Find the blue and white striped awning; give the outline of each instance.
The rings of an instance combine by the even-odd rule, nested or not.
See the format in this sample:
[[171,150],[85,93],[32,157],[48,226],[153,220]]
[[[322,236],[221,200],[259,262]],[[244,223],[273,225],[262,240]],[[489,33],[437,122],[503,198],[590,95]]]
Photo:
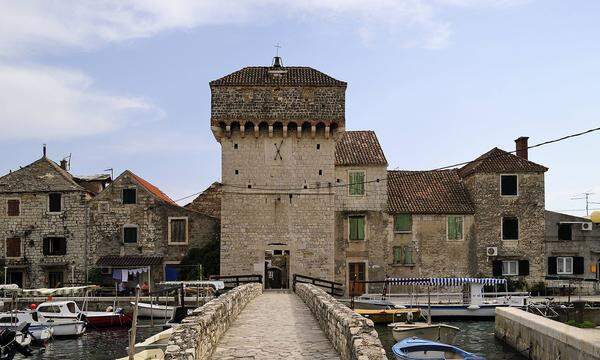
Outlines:
[[387,278],[386,281],[393,285],[431,285],[454,286],[459,286],[465,284],[475,284],[492,285],[505,284],[507,279],[487,278],[465,278],[459,277],[461,278]]

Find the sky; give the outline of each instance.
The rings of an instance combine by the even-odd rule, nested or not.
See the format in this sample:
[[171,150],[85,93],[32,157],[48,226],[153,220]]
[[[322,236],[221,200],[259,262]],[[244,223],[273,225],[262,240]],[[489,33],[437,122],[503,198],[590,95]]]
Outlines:
[[[246,66],[270,65],[277,42],[285,65],[310,66],[348,83],[346,102],[346,128],[352,130],[375,130],[392,169],[432,169],[472,159],[494,147],[514,151],[514,138],[529,135],[530,145],[600,126],[600,42],[600,1],[512,0],[298,0],[290,1],[258,0],[80,1],[6,0],[0,6],[0,174],[22,167],[41,157],[43,143],[47,144],[49,157],[57,161],[70,154],[72,174],[95,174],[111,167],[116,175],[127,169],[150,181],[176,200],[201,191],[220,178],[220,147],[209,130],[210,100],[209,82]],[[530,159],[551,168],[546,174],[546,209],[585,216],[585,201],[571,199],[592,191],[590,208],[600,208],[600,131],[530,151]]]

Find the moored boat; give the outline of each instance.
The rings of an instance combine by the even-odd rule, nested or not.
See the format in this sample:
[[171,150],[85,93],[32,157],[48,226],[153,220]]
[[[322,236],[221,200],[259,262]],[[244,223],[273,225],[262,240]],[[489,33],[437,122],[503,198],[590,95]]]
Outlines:
[[53,330],[53,335],[59,337],[76,337],[82,335],[86,329],[86,324],[83,320],[83,316],[74,301],[48,301],[41,304],[36,308],[35,312],[38,318],[38,321],[52,328]]
[[391,324],[393,336],[396,341],[401,341],[407,338],[417,338],[449,344],[453,344],[457,335],[460,331],[460,329],[456,327],[444,324],[431,324],[424,322],[416,322],[410,323],[397,323]]
[[[148,303],[143,303],[139,302],[138,305],[138,317],[152,318],[163,319],[168,319],[172,318],[175,308],[174,306],[154,304]],[[135,306],[135,302],[131,302],[131,305]]]
[[[50,340],[54,332],[52,328],[34,319],[30,311],[12,311],[8,312],[0,313],[0,329],[11,329],[16,331],[16,341],[17,340],[22,345],[28,344],[32,342],[36,344],[43,344]],[[27,340],[27,336],[20,335],[20,331],[17,330],[23,327],[26,324],[28,324],[25,335],[29,335],[32,339]]]
[[395,344],[392,348],[392,352],[396,360],[419,360],[423,359],[432,360],[456,359],[471,360],[486,360],[484,358],[466,351],[454,346],[442,343],[416,338],[407,338]]

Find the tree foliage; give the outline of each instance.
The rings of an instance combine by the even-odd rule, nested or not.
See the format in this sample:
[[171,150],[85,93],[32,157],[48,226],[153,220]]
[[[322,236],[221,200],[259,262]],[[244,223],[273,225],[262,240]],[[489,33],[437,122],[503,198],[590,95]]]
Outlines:
[[181,262],[181,276],[182,280],[197,280],[202,277],[207,278],[211,275],[218,275],[220,271],[220,241],[217,239],[210,242],[201,248],[191,248]]

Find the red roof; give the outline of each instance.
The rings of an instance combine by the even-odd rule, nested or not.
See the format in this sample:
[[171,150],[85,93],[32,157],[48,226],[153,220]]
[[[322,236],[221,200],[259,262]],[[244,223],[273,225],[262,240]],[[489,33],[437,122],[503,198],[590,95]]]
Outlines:
[[336,142],[335,155],[335,166],[366,165],[378,165],[382,166],[387,165],[387,161],[374,131],[346,131],[340,139]]
[[548,168],[518,156],[497,148],[496,147],[459,169],[459,173],[461,177],[465,177],[475,173],[480,173],[531,172],[546,172]]
[[158,188],[142,178],[129,171],[131,175],[138,183],[155,196],[160,199],[167,203],[178,206],[178,204]]

